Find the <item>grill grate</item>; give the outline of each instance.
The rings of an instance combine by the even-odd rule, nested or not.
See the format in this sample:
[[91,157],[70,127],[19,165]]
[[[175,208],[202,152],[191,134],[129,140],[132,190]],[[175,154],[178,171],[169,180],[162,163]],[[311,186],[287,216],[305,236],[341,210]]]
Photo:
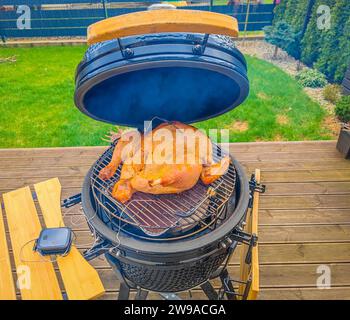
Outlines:
[[[236,172],[234,167],[231,163],[227,173],[208,187],[200,181],[191,189],[178,194],[164,195],[155,195],[138,192],[134,194],[132,199],[124,204],[119,202],[113,198],[111,192],[115,183],[119,180],[121,168],[121,165],[115,174],[110,180],[106,181],[101,180],[98,176],[100,170],[110,162],[115,147],[111,145],[96,163],[93,169],[91,177],[91,188],[96,204],[98,214],[104,216],[105,223],[110,223],[112,228],[121,229],[126,232],[145,239],[173,239],[175,238],[189,236],[186,232],[192,230],[191,234],[198,232],[215,225],[225,218],[226,212],[226,203],[233,195],[235,190],[236,176]],[[219,161],[225,154],[218,146],[213,156],[214,161]]]

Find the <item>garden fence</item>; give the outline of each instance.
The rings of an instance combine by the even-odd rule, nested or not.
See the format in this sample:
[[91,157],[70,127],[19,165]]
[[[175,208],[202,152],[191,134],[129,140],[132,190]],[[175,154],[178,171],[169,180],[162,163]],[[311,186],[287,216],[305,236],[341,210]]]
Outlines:
[[350,95],[350,64],[349,66],[346,73],[342,83],[343,89],[343,93],[346,95]]
[[[160,1],[144,0],[121,0],[117,1],[97,0],[1,0],[0,9],[0,35],[3,39],[10,38],[39,37],[61,37],[86,36],[86,29],[91,24],[105,18],[138,11],[145,10],[150,4],[160,3]],[[264,27],[272,24],[274,4],[252,4],[248,7],[246,4],[234,5],[226,4],[225,0],[210,0],[210,2],[205,2],[198,0],[180,1],[169,2],[176,5],[180,9],[190,9],[211,11],[231,15],[238,19],[240,30],[255,31],[259,31]]]

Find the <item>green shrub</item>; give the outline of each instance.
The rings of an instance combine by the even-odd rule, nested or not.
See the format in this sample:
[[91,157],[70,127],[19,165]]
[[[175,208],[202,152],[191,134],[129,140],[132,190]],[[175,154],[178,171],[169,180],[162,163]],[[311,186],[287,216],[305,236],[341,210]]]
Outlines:
[[318,71],[314,69],[303,69],[302,71],[297,74],[296,78],[299,83],[300,84],[304,87],[309,87],[313,88],[324,87],[327,83],[326,77],[321,73]]
[[341,86],[336,84],[330,84],[326,86],[325,86],[323,90],[323,95],[324,99],[334,104],[340,99],[341,95]]
[[350,96],[343,96],[337,103],[336,105],[335,112],[337,116],[341,121],[345,123],[350,122]]
[[265,33],[265,40],[275,46],[275,50],[274,52],[273,59],[277,59],[278,48],[281,48],[285,50],[291,46],[295,40],[297,36],[294,31],[292,27],[286,22],[283,20],[281,20],[274,25],[265,27],[263,29]]
[[[320,71],[332,82],[341,83],[347,68],[350,62],[350,0],[315,0],[312,7],[311,16],[305,34],[298,37],[289,47],[284,49],[296,59],[300,58],[303,63]],[[295,33],[299,34],[303,27],[305,15],[309,0],[283,0],[275,8],[275,14],[273,24],[274,25],[283,20],[293,27]],[[327,5],[331,10],[330,28],[318,28],[318,22],[322,20],[322,12],[317,12],[321,5]]]

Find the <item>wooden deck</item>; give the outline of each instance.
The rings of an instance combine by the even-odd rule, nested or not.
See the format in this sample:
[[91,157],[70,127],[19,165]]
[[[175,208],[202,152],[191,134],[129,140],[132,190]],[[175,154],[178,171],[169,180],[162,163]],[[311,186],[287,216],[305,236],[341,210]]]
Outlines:
[[[350,299],[350,161],[344,160],[335,148],[335,141],[330,142],[252,143],[231,144],[231,151],[244,166],[249,174],[259,167],[262,171],[262,182],[267,185],[267,191],[261,198],[259,221],[259,249],[261,276],[261,299]],[[80,192],[83,178],[90,166],[105,149],[100,147],[83,148],[32,149],[0,150],[0,194],[53,177],[59,177],[63,188],[63,198]],[[65,221],[67,225],[73,227],[77,235],[77,242],[80,249],[88,248],[92,242],[92,238],[77,205],[73,210],[65,211]],[[107,291],[104,299],[112,299],[116,296],[118,285],[116,277],[103,259],[97,259],[91,263],[97,268]],[[331,271],[331,289],[317,289],[316,282],[318,277],[317,268],[321,265],[328,265]],[[237,274],[238,257],[234,256],[229,266],[231,275]],[[204,298],[203,294],[198,290],[192,290],[192,298]],[[152,294],[151,298],[158,297]],[[182,297],[188,297],[187,293]]]

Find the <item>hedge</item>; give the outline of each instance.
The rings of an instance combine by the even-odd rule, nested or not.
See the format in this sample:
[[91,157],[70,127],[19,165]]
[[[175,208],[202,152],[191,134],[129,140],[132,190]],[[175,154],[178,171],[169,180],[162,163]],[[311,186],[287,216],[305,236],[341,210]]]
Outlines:
[[[294,44],[293,49],[287,48],[288,53],[298,59],[300,58],[302,62],[309,66],[317,69],[321,72],[325,74],[330,81],[340,83],[344,77],[346,70],[350,63],[350,0],[315,0],[312,9],[311,16],[304,35],[299,38]],[[284,20],[291,25],[297,34],[302,31],[307,10],[308,0],[281,0],[280,4],[276,6],[275,11],[274,24],[279,21]],[[328,5],[331,10],[331,26],[329,30],[321,30],[317,28],[317,20],[319,16],[316,9],[321,5]]]

